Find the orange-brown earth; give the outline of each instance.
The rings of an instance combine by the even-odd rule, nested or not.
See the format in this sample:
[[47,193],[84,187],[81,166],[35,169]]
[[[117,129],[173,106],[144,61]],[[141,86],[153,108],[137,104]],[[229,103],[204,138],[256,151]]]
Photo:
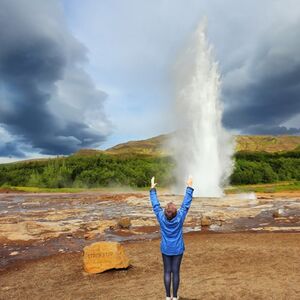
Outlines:
[[[300,299],[300,262],[299,258],[300,246],[300,233],[223,233],[209,234],[196,232],[185,234],[186,249],[182,263],[181,272],[181,283],[179,293],[181,300],[205,299]],[[0,299],[131,299],[165,299],[162,275],[162,263],[158,239],[150,241],[128,242],[124,243],[125,250],[131,261],[131,267],[126,270],[113,270],[94,275],[87,275],[83,272],[82,253],[70,254],[61,254],[13,266],[4,272],[0,272]]]

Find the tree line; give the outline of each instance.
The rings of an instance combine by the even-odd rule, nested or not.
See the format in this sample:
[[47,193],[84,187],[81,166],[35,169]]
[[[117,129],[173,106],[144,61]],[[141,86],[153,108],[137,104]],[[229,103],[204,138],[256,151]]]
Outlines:
[[[0,164],[0,186],[27,186],[52,188],[73,187],[81,188],[125,186],[140,187],[145,187],[149,186],[149,179],[154,175],[161,186],[167,186],[175,182],[172,172],[176,164],[172,157],[163,157],[140,155],[130,155],[122,156],[103,153],[91,156],[82,156],[74,155],[46,160],[37,160],[4,164]],[[279,181],[294,180],[300,181],[300,151],[293,151],[282,153],[246,152],[237,152],[233,158],[235,162],[234,170],[230,178],[230,183],[234,185],[244,184],[271,183]]]

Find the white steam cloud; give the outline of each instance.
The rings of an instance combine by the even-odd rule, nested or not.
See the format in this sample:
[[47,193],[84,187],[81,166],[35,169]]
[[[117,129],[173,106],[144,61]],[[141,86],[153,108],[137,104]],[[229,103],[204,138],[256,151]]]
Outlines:
[[175,194],[182,194],[185,186],[185,182],[189,175],[193,176],[195,192],[194,196],[217,197],[223,196],[223,187],[226,183],[232,171],[233,163],[231,158],[234,152],[234,145],[233,138],[222,126],[221,120],[223,111],[220,99],[220,77],[218,69],[218,65],[214,60],[212,52],[212,47],[208,44],[205,32],[205,22],[202,22],[195,32],[190,45],[186,50],[178,61],[175,72],[177,77],[174,111],[174,118],[176,129],[175,133],[172,137],[168,146],[172,149],[176,162],[175,176],[177,184],[171,188]]

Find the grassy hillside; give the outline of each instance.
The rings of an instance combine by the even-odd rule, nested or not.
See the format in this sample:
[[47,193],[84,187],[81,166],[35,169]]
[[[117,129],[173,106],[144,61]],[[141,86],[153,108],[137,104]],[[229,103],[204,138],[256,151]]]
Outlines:
[[270,153],[287,151],[300,150],[300,136],[284,136],[286,135],[278,136],[252,136],[242,135],[240,136],[236,136],[236,151],[261,152],[268,152]]
[[[255,136],[239,135],[235,137],[236,141],[236,151],[259,152],[266,152],[270,153],[287,151],[300,150],[300,136]],[[117,145],[111,148],[105,150],[105,152],[112,154],[122,154],[127,153],[138,154],[161,155],[167,155],[170,153],[170,149],[168,149],[164,146],[166,142],[171,136],[166,134],[164,135],[160,135],[149,139],[137,141],[131,141]]]
[[164,148],[164,144],[165,142],[169,137],[169,135],[158,135],[160,136],[153,137],[148,139],[135,141],[131,141],[124,143],[119,144],[113,147],[106,149],[105,152],[111,154],[125,154],[132,153],[136,154],[159,155],[166,155],[168,154],[168,150]]

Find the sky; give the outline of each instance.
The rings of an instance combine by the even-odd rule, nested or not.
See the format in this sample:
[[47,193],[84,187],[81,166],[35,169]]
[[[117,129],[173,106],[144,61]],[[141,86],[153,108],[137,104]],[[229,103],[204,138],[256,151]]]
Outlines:
[[235,134],[300,134],[300,5],[298,0],[279,1],[275,0],[209,0],[154,0],[150,1],[128,0],[44,0],[0,0],[0,163],[35,157],[45,157],[59,155],[68,155],[82,148],[106,149],[119,143],[151,137],[173,131],[170,113],[173,100],[173,75],[175,62],[201,20],[207,19],[207,37],[213,48],[215,58],[218,62],[221,75],[221,99],[224,108],[223,117],[223,126]]

